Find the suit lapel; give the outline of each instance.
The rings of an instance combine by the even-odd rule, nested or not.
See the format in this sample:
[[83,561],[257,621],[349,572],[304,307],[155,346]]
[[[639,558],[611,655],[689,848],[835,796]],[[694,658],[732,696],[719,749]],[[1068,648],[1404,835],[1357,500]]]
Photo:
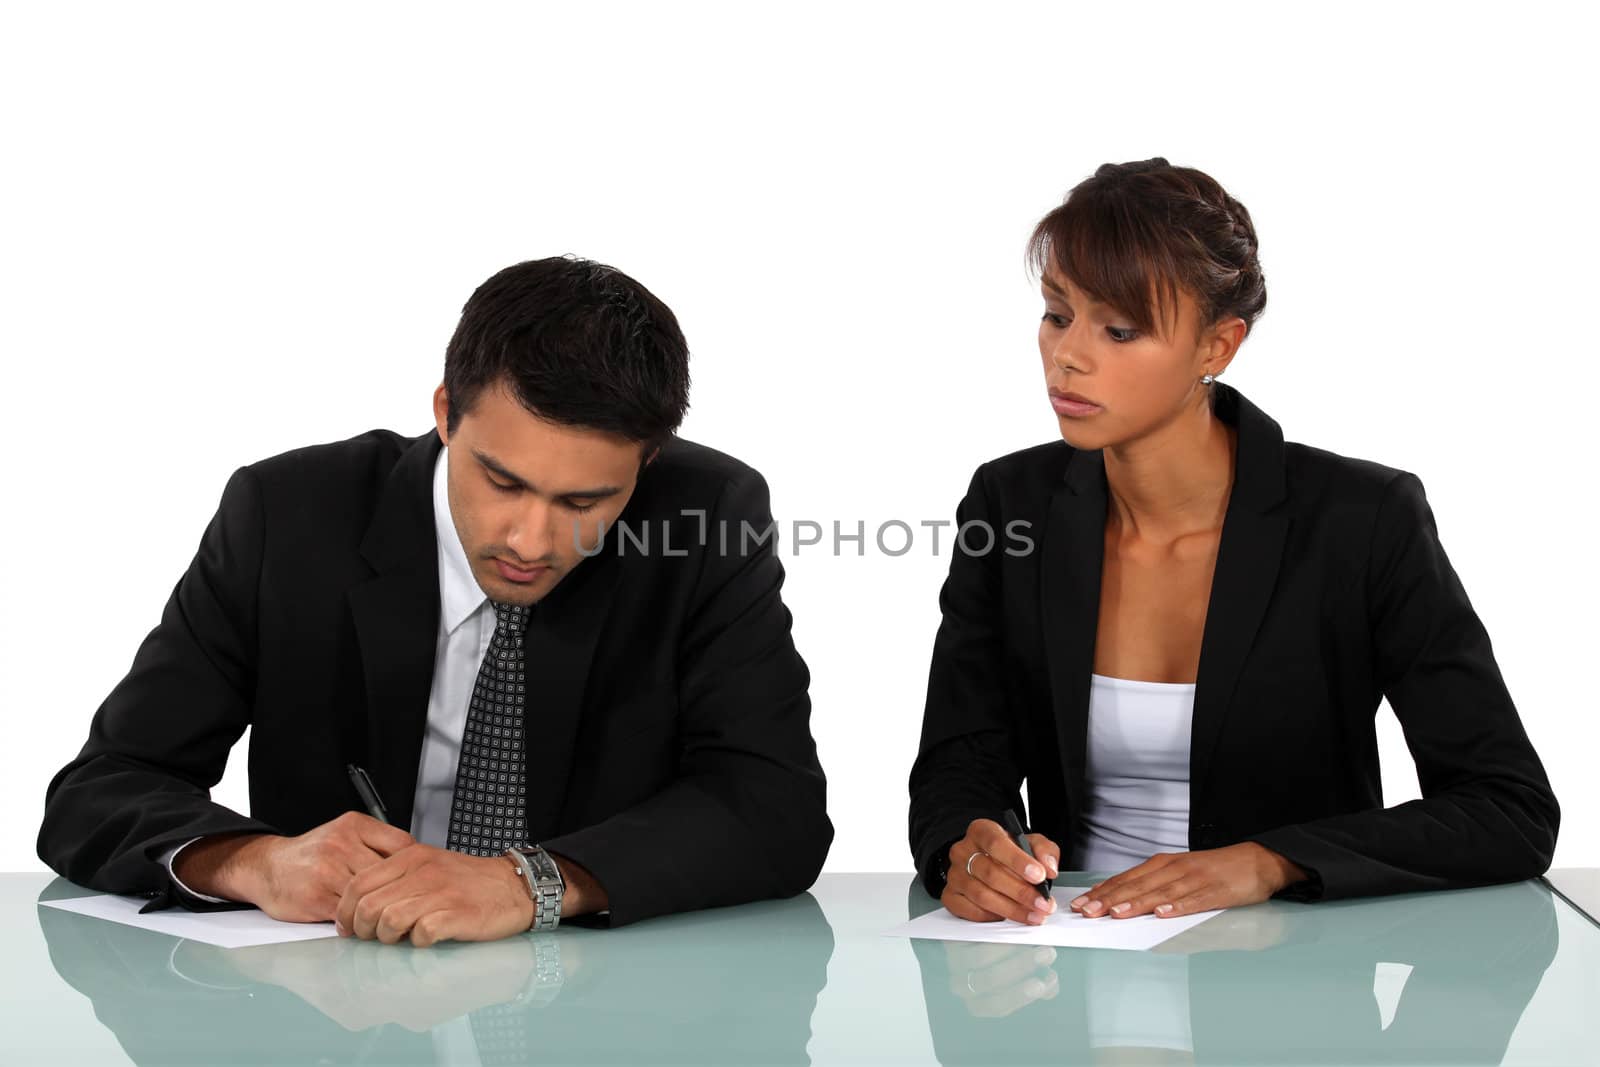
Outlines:
[[1287,512],[1276,507],[1286,496],[1283,437],[1279,425],[1236,390],[1215,382],[1217,415],[1239,429],[1234,484],[1225,515],[1202,638],[1191,731],[1190,791],[1192,808],[1204,806],[1213,756],[1246,656],[1252,646],[1275,587],[1289,524]]
[[370,772],[393,825],[410,830],[419,760],[425,732],[439,618],[439,583],[431,488],[434,462],[441,446],[436,433],[416,438],[396,465],[384,487],[360,551],[376,572],[373,578],[351,590],[348,596],[366,691],[365,748]]
[[574,750],[582,716],[583,696],[595,649],[612,605],[622,563],[613,553],[605,550],[578,565],[538,604],[530,616],[525,643],[528,690],[528,716],[523,735],[528,794],[526,809],[528,834],[533,843],[558,834],[563,828],[561,816],[572,766]]
[[1104,530],[1108,499],[1101,451],[1072,451],[1062,482],[1052,496],[1043,539],[1043,557],[1041,562],[1042,616],[1046,645],[1045,652],[1060,749],[1072,810],[1081,812],[1086,768],[1088,699],[1095,652],[1104,550]]
[[[1225,515],[1203,632],[1191,730],[1191,806],[1198,806],[1207,786],[1212,759],[1242,666],[1256,635],[1275,586],[1288,526],[1288,516],[1274,508],[1285,496],[1283,440],[1279,425],[1232,387],[1217,382],[1214,412],[1239,431],[1234,483]],[[1073,811],[1082,811],[1085,799],[1088,711],[1100,601],[1108,495],[1102,451],[1073,451],[1051,500],[1044,537],[1041,570],[1042,615],[1052,706]]]

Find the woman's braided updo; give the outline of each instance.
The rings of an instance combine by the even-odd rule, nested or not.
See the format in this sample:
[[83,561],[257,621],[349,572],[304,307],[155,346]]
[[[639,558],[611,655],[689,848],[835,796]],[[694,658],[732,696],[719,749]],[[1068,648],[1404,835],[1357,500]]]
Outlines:
[[1141,161],[1102,165],[1070,191],[1063,203],[1039,221],[1028,243],[1029,264],[1040,274],[1053,267],[1085,292],[1127,314],[1139,330],[1150,331],[1158,316],[1164,325],[1176,316],[1176,286],[1186,290],[1199,305],[1201,328],[1234,315],[1244,320],[1247,334],[1267,305],[1254,225],[1246,208],[1209,175],[1192,168],[1172,166],[1163,156]]

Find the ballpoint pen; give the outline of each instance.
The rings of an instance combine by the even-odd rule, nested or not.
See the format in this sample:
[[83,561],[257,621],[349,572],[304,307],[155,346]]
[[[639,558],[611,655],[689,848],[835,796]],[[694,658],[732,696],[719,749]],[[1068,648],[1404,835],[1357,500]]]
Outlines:
[[[1007,809],[1002,820],[1008,833],[1012,835],[1017,845],[1032,859],[1036,859],[1020,820],[1013,810]],[[1047,901],[1051,899],[1053,880],[1046,870],[1046,876],[1036,887],[1040,893]]]
[[347,764],[347,772],[366,809],[372,817],[384,823],[388,823],[386,811],[366,771],[355,764]]

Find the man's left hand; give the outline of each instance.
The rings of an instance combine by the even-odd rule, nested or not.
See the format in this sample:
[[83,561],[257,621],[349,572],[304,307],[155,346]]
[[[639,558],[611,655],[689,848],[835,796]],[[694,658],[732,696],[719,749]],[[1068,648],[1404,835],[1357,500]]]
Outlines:
[[393,944],[409,937],[414,945],[423,948],[441,940],[484,941],[495,940],[528,930],[535,910],[528,889],[508,856],[476,857],[419,843],[401,850],[351,878],[337,907],[335,920],[338,933]]
[[1129,918],[1152,913],[1164,919],[1214,909],[1241,906],[1264,901],[1283,888],[1310,875],[1281,855],[1252,841],[1217,849],[1160,854],[1093,887],[1071,902],[1071,909],[1087,917]]

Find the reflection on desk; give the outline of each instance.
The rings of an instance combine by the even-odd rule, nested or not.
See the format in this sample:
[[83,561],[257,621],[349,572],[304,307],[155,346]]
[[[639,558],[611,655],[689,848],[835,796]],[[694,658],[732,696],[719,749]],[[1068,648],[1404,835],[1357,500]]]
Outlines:
[[[1273,901],[1224,913],[1145,954],[913,940],[935,1051],[941,1064],[1070,1062],[1151,1064],[1329,1062],[1501,1063],[1511,1035],[1558,949],[1557,916],[1548,887],[1533,881],[1495,887],[1312,904]],[[938,906],[914,879],[907,890],[910,917]]]
[[[524,1063],[530,1061],[671,1062],[683,1055],[707,1063],[708,1032],[723,1063],[806,1063],[813,1011],[833,950],[833,935],[814,897],[804,895],[786,900],[698,912],[609,931],[564,925],[556,932],[480,944],[443,944],[424,950],[342,938],[228,950],[45,907],[36,908],[52,963],[62,978],[92,1001],[97,1018],[112,1031],[134,1063]],[[83,892],[59,879],[47,886],[40,900]],[[781,944],[784,966],[774,969],[768,961]]]

